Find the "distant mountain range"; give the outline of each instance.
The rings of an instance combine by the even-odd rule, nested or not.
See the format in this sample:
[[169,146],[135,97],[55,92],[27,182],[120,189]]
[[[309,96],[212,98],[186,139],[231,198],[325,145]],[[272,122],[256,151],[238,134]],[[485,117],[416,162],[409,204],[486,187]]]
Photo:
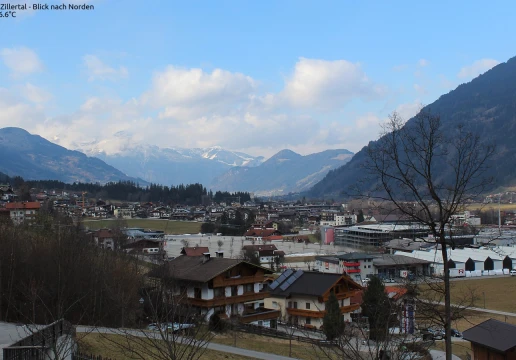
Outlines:
[[253,156],[240,152],[226,150],[220,147],[186,149],[182,148],[161,148],[151,145],[133,143],[125,133],[118,133],[110,140],[74,144],[75,148],[83,151],[70,150],[55,144],[37,135],[32,135],[20,128],[2,128],[0,132],[0,171],[12,176],[18,175],[28,180],[37,180],[54,179],[69,183],[76,182],[96,182],[105,183],[110,181],[129,180],[144,185],[151,182],[166,185],[200,183],[213,190],[242,191],[254,192],[259,195],[279,195],[307,190],[325,176],[327,172],[340,166],[348,161],[353,154],[347,150],[328,150],[320,153],[303,156],[288,150],[283,150],[266,161],[262,156]]
[[[225,150],[220,147],[200,148],[187,149],[183,148],[161,148],[156,146],[139,143],[135,144],[122,133],[116,133],[112,139],[79,144],[73,146],[78,150],[90,156],[94,156],[130,175],[141,178],[149,182],[167,185],[173,185],[193,183],[200,183],[206,186],[216,177],[224,173],[235,166],[256,166],[262,163],[264,158],[260,156],[256,157],[247,154]],[[112,143],[118,144],[116,150],[105,151]]]
[[17,175],[29,180],[58,180],[69,183],[78,182],[99,182],[104,183],[112,181],[124,180],[145,183],[144,181],[126,175],[117,169],[94,157],[89,157],[79,151],[72,151],[51,142],[37,135],[33,135],[20,128],[9,127],[0,129],[0,171],[12,177]]
[[258,195],[283,195],[292,192],[298,192],[307,190],[322,179],[329,171],[341,166],[349,161],[354,154],[348,150],[340,149],[338,150],[327,150],[319,153],[303,156],[290,150],[282,150],[258,166],[254,167],[235,167],[215,179],[211,184],[211,188],[220,190],[233,191],[248,191],[256,193]]
[[[500,64],[468,83],[463,84],[423,109],[441,116],[441,123],[445,133],[452,130],[459,124],[464,124],[471,131],[481,136],[481,138],[497,146],[497,155],[490,163],[489,175],[495,178],[493,187],[506,187],[515,186],[516,180],[516,57]],[[330,172],[306,194],[315,197],[337,196],[359,182],[364,186],[371,188],[375,184],[363,184],[368,177],[363,166],[367,158],[367,149],[371,143],[354,156],[349,163]],[[439,176],[444,179],[453,176],[453,170],[445,163],[435,165],[440,169]],[[415,119],[410,119],[405,126],[412,123]]]

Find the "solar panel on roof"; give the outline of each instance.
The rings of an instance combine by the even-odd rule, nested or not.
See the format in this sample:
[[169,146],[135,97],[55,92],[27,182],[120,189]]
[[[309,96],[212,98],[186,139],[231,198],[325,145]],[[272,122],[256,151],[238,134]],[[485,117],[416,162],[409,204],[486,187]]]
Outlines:
[[303,271],[301,270],[297,270],[296,272],[285,281],[284,282],[280,287],[281,290],[284,291],[298,279],[303,273]]
[[272,291],[273,290],[283,282],[289,276],[293,273],[293,271],[292,269],[288,269],[279,276],[269,287]]

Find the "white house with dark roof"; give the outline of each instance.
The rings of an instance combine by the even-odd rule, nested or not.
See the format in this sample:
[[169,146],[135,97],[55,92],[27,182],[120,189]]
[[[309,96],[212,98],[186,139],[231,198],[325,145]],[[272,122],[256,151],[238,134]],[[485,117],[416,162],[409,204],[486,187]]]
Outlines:
[[351,321],[351,313],[359,308],[361,304],[355,304],[351,303],[351,298],[363,288],[348,276],[344,274],[334,274],[288,269],[269,286],[270,295],[265,300],[265,308],[280,310],[283,321],[310,328],[320,328],[323,323],[323,318],[325,314],[325,304],[328,299],[331,292],[336,294],[344,321]]

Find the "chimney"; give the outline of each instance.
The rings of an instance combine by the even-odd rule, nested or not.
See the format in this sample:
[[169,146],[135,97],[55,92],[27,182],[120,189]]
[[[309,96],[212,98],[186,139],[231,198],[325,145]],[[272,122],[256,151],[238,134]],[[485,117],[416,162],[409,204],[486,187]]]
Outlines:
[[203,263],[205,263],[210,260],[211,255],[210,254],[209,252],[205,252],[207,253],[203,253]]
[[223,258],[223,256],[224,252],[222,251],[216,251],[216,257],[219,258]]

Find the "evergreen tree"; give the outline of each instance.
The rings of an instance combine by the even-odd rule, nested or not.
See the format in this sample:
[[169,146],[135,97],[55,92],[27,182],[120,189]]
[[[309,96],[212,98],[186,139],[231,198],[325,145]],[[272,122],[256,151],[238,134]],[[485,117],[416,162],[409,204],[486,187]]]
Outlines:
[[369,282],[368,286],[364,292],[362,306],[362,315],[367,316],[370,329],[370,339],[380,341],[386,338],[388,330],[388,325],[391,308],[388,297],[385,291],[385,287],[380,278],[373,276]]
[[364,222],[365,218],[364,217],[363,211],[364,210],[360,209],[357,215],[357,223],[359,223]]
[[332,291],[325,305],[326,312],[323,319],[323,330],[326,336],[327,340],[331,341],[339,337],[343,333],[344,329],[344,322],[343,317],[341,313],[339,304],[337,298],[333,291]]

